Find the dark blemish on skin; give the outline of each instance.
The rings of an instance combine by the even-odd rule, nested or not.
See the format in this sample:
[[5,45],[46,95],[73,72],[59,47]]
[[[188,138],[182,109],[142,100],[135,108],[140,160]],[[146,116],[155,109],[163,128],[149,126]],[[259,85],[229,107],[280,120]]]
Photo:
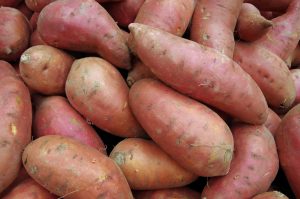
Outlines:
[[70,16],[74,17],[75,15],[73,11],[72,13],[71,11]]
[[0,148],[3,148],[8,146],[9,144],[10,146],[10,142],[6,140],[4,140],[0,142]]
[[254,167],[252,166],[248,166],[247,168],[252,171],[254,171]]
[[72,158],[73,159],[77,159],[75,158],[79,155],[75,154]]
[[61,152],[62,152],[67,149],[67,145],[63,143],[62,143],[56,147],[56,151]]
[[250,108],[252,105],[252,103],[250,103],[245,106],[248,108]]
[[103,35],[104,39],[108,40],[113,38],[113,35],[112,35],[108,33],[107,32],[104,36]]
[[48,149],[47,152],[47,154],[50,154],[51,153],[51,149]]
[[43,68],[42,67],[42,71],[46,71],[49,67],[48,64],[45,64]]
[[241,191],[237,190],[235,190],[236,193],[241,196],[242,195]]
[[166,55],[167,54],[167,50],[164,50],[162,53],[162,55]]
[[27,163],[27,161],[28,155],[27,155],[23,163],[25,166]]

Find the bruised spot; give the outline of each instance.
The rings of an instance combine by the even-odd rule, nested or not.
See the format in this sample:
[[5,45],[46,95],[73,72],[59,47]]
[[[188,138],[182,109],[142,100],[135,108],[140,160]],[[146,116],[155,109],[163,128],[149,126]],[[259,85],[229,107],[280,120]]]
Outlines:
[[16,136],[17,132],[17,128],[15,124],[13,123],[10,124],[11,133],[15,136]]

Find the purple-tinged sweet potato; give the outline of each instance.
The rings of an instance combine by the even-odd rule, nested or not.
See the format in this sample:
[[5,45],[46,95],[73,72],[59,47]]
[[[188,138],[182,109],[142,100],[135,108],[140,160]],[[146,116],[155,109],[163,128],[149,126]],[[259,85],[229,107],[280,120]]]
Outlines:
[[225,176],[213,178],[209,180],[202,193],[202,198],[211,199],[215,199],[219,198],[226,199],[250,198],[256,195],[267,191],[277,174],[279,166],[279,162],[274,139],[271,133],[265,126],[261,125],[259,126],[243,124],[234,124],[232,128],[234,139],[234,155],[229,173]]
[[271,192],[267,192],[259,194],[252,198],[253,199],[287,199],[289,198],[282,193],[277,191],[269,191]]
[[135,60],[135,61],[132,68],[128,73],[127,79],[126,80],[129,87],[130,87],[136,82],[139,80],[147,78],[156,78],[154,74],[150,71],[150,69],[146,66],[139,60]]
[[52,193],[66,199],[77,199],[81,198],[88,199],[102,198],[129,199],[133,199],[132,193],[124,175],[118,166],[108,157],[97,150],[89,146],[83,144],[78,141],[71,138],[55,135],[48,135],[39,138],[30,143],[24,150],[22,158],[23,164],[30,176],[37,182]]
[[73,64],[66,83],[66,95],[72,106],[82,115],[98,127],[117,136],[126,137],[140,137],[145,135],[143,130],[138,123],[131,112],[128,103],[128,95],[129,89],[119,71],[108,62],[100,58],[92,57],[87,57],[75,61]]
[[256,124],[263,124],[267,118],[267,103],[260,89],[254,81],[239,65],[234,62],[230,58],[214,49],[200,45],[200,44],[178,37],[158,29],[145,25],[134,23],[129,26],[131,33],[129,41],[130,46],[133,52],[137,54],[141,61],[148,66],[155,76],[180,92],[185,94],[195,99],[202,101],[246,122]]
[[201,176],[215,176],[226,175],[229,171],[233,150],[233,139],[229,128],[225,122],[214,112],[206,106],[177,92],[161,83],[157,80],[149,79],[144,79],[137,82],[131,87],[129,95],[129,102],[132,110],[137,119],[148,134],[166,153],[180,165],[189,171]]
[[0,8],[2,6],[13,7],[17,7],[22,1],[23,0],[0,0]]
[[191,189],[186,187],[181,187],[183,188],[164,189],[148,191],[139,191],[135,193],[134,192],[135,199],[199,199],[201,198],[201,194]]
[[267,120],[264,125],[265,125],[266,129],[267,127],[268,129],[273,135],[274,137],[275,135],[275,133],[278,127],[281,122],[281,118],[271,109],[269,107],[268,111],[268,115]]
[[131,65],[130,60],[131,60],[129,50],[126,43],[126,39],[123,35],[120,29],[115,22],[107,12],[100,4],[93,0],[87,0],[83,1],[79,0],[60,0],[52,3],[45,7],[41,12],[38,20],[37,29],[43,41],[52,46],[69,50],[87,52],[97,53],[105,59],[114,65],[121,68],[130,69]]

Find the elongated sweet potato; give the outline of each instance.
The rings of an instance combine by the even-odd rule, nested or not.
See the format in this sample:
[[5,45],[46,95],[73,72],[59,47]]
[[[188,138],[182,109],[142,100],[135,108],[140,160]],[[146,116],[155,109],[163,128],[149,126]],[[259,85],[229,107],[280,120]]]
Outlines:
[[268,50],[258,45],[251,43],[247,43],[237,42],[234,54],[234,59],[256,82],[259,86],[263,93],[269,105],[273,107],[278,109],[285,110],[290,107],[295,99],[296,91],[294,83],[290,72],[286,66],[285,62],[277,56]]
[[44,45],[37,45],[39,46],[34,46],[26,50],[21,56],[19,65],[21,77],[30,88],[40,93],[47,95],[63,94],[65,91],[65,84],[66,80],[74,59],[73,57],[63,51],[50,46]]
[[135,190],[149,190],[169,188],[180,187],[187,185],[196,180],[197,176],[181,167],[156,144],[152,141],[139,138],[129,138],[122,141],[116,145],[110,155],[110,156],[118,165],[121,169],[125,176],[131,188]]
[[234,34],[233,34],[236,23],[242,6],[243,0],[225,0],[227,1],[219,0],[198,0],[196,8],[193,17],[191,29],[191,33],[190,38],[194,41],[201,44],[215,49],[231,58],[233,57],[234,47],[235,44],[234,39]]
[[16,7],[23,1],[21,0],[0,0],[0,6],[15,7]]
[[299,104],[300,102],[300,69],[294,69],[290,70],[292,77],[294,81],[294,84],[296,88],[296,97],[294,101],[294,104]]
[[109,158],[97,150],[89,146],[83,144],[76,140],[69,138],[56,135],[48,135],[39,138],[29,144],[25,149],[22,158],[23,164],[30,176],[36,181],[52,193],[67,199],[83,198],[87,199],[104,198],[109,198],[132,199],[133,197],[129,186],[119,167]]
[[281,168],[282,168],[295,195],[296,195],[296,198],[300,198],[300,174],[299,170],[300,162],[300,153],[299,155],[300,147],[300,129],[299,125],[300,113],[300,106],[299,104],[294,107],[283,117],[282,121],[277,130],[275,136],[276,143],[280,161]]
[[85,144],[95,148],[101,152],[105,153],[105,147],[102,141],[93,128],[75,111],[64,97],[58,96],[53,96],[49,97],[43,98],[38,98],[34,101],[35,107],[35,111],[33,123],[34,136],[39,137],[47,135],[58,135],[70,137],[76,139]]
[[31,141],[31,129],[32,115],[30,95],[28,89],[24,84],[17,76],[11,65],[4,61],[0,61],[0,109],[0,118],[1,116],[0,125],[0,163],[0,193],[13,182],[17,175],[21,165],[21,154],[26,145]]
[[234,155],[229,173],[225,176],[210,179],[207,184],[202,193],[202,198],[221,198],[225,199],[242,198],[250,198],[260,193],[267,191],[276,176],[279,166],[279,162],[274,139],[272,135],[268,129],[262,125],[258,126],[242,124],[235,124],[232,128],[235,146]]
[[144,136],[144,132],[133,116],[128,105],[128,94],[129,90],[119,71],[106,61],[100,58],[92,57],[88,57],[82,59],[76,60],[73,64],[66,83],[66,92],[68,99],[74,108],[86,118],[88,119],[98,127],[117,136],[126,137],[137,137]]
[[288,199],[288,197],[284,195],[284,194],[277,191],[270,191],[272,192],[267,192],[260,194],[259,194],[252,198],[253,199]]
[[30,26],[28,21],[24,15],[18,10],[14,8],[6,7],[0,7],[0,17],[1,21],[0,26],[0,60],[11,61],[17,61],[24,50],[28,47],[30,35]]
[[130,69],[130,57],[129,50],[126,44],[126,40],[118,26],[104,8],[100,4],[93,0],[87,0],[83,1],[79,0],[62,0],[60,1],[56,1],[48,5],[41,12],[38,21],[37,29],[41,37],[46,43],[55,47],[76,51],[91,52],[95,52],[114,65],[123,68]]
[[204,105],[185,96],[180,94],[156,80],[144,79],[135,83],[130,89],[129,100],[130,106],[137,119],[148,134],[156,143],[180,165],[190,171],[200,176],[218,176],[228,174],[233,151],[233,139],[229,128],[225,122],[214,112]]
[[274,137],[275,135],[275,133],[278,127],[281,122],[281,118],[271,109],[269,107],[268,111],[268,115],[267,120],[264,125],[266,126],[264,127],[267,127],[269,131],[273,134]]
[[216,107],[246,122],[257,124],[262,124],[266,121],[267,115],[267,104],[261,91],[252,78],[234,62],[230,58],[214,49],[200,45],[192,41],[187,40],[157,29],[145,25],[134,23],[129,26],[131,33],[129,41],[132,51],[136,53],[142,62],[149,67],[156,77],[163,81],[177,90],[196,99]]
[[201,194],[188,188],[184,187],[182,188],[164,189],[159,190],[147,191],[140,191],[135,193],[134,195],[136,199],[178,199],[199,199],[201,198]]
[[129,72],[126,80],[129,87],[131,87],[136,81],[147,78],[156,78],[154,74],[152,73],[148,67],[144,65],[141,61],[137,60],[135,60],[135,61],[132,68]]
[[254,5],[261,10],[270,11],[285,11],[288,7],[292,0],[274,0],[271,2],[268,0],[247,0],[243,1],[246,3],[250,3]]

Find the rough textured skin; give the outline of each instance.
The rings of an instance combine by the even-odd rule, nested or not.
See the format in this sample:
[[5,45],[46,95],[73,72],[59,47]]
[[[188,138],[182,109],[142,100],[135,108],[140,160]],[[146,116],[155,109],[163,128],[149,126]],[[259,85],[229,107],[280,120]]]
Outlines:
[[117,136],[126,137],[139,137],[144,136],[144,132],[133,116],[128,105],[128,95],[129,89],[118,70],[109,63],[101,58],[91,57],[76,60],[73,64],[66,83],[66,94],[73,107],[86,118],[98,127]]
[[271,192],[267,192],[257,195],[251,199],[288,199],[288,197],[281,193],[277,191],[273,191]]
[[31,177],[40,184],[52,193],[59,196],[62,196],[66,199],[76,199],[80,198],[91,199],[100,198],[133,199],[131,191],[126,179],[117,165],[109,158],[97,150],[89,146],[82,144],[78,141],[73,139],[56,135],[47,135],[39,138],[32,142],[25,148],[22,159],[24,166]]
[[125,176],[131,188],[135,190],[149,190],[171,188],[177,187],[181,187],[189,184],[198,178],[196,175],[184,169],[180,166],[169,156],[156,144],[152,141],[139,138],[128,138],[118,143],[114,148],[110,155],[110,156],[118,165],[121,169]]
[[131,88],[129,95],[129,102],[132,110],[137,119],[148,134],[153,140],[156,143],[180,165],[188,170],[200,176],[218,176],[228,174],[233,151],[233,139],[229,128],[225,122],[214,112],[204,105],[183,95],[180,94],[156,80],[144,79],[135,83]]
[[260,193],[266,192],[275,178],[279,167],[279,162],[274,139],[272,135],[268,129],[262,125],[263,126],[258,126],[243,124],[234,124],[232,128],[235,146],[234,155],[229,173],[225,176],[210,179],[207,184],[202,193],[202,199],[217,199],[250,198]]
[[288,112],[283,118],[281,123],[276,132],[275,137],[278,152],[280,161],[281,168],[282,168],[295,195],[296,195],[296,198],[300,198],[300,174],[299,170],[300,164],[300,130],[299,124],[300,116],[300,105],[297,105]]
[[42,94],[47,95],[64,94],[65,90],[65,84],[66,80],[74,59],[73,57],[63,51],[50,46],[44,45],[38,45],[30,48],[25,51],[21,56],[19,65],[20,73],[22,78],[28,86],[30,88]]
[[0,0],[0,6],[15,7],[16,7],[23,1],[21,0]]
[[28,179],[22,182],[14,188],[6,195],[2,198],[5,199],[54,199],[58,198],[56,197],[50,193],[40,185],[37,183],[32,179]]
[[260,12],[256,7],[251,4],[247,3],[243,3],[237,22],[236,27],[236,31],[239,38],[245,41],[251,42],[256,40],[266,33],[267,28],[271,26],[272,26],[272,22],[261,15]]
[[268,111],[268,115],[267,120],[264,125],[265,125],[266,129],[267,127],[268,129],[273,135],[274,137],[275,135],[275,133],[278,127],[281,122],[281,118],[271,109],[269,107]]
[[250,3],[256,6],[259,10],[270,11],[283,11],[288,8],[288,7],[292,0],[273,0],[271,4],[269,0],[246,0],[243,2],[248,3]]
[[31,35],[30,40],[30,44],[31,48],[32,46],[43,45],[47,45],[42,39],[36,29]]
[[294,104],[296,104],[300,103],[300,69],[294,69],[290,70],[292,77],[294,81],[294,84],[296,88],[296,97],[294,101]]
[[184,187],[182,188],[164,189],[159,190],[147,191],[141,191],[134,193],[135,199],[200,199],[201,195],[201,194],[188,188]]
[[10,61],[14,61],[18,60],[23,51],[26,49],[29,43],[30,33],[30,26],[28,21],[24,15],[18,10],[14,8],[6,7],[0,7],[0,20],[1,18],[0,27],[0,60]]
[[141,61],[137,60],[135,60],[135,61],[132,68],[129,72],[126,80],[129,87],[130,87],[136,82],[139,80],[147,78],[156,78],[155,76],[148,67],[144,65]]
[[33,132],[36,137],[39,137],[47,135],[58,135],[70,137],[76,139],[85,144],[95,148],[101,152],[106,153],[104,144],[93,128],[78,114],[64,97],[58,96],[52,96],[50,97],[42,98],[38,98],[34,101],[35,107],[35,113],[33,123]]
[[267,115],[267,104],[261,91],[257,85],[249,75],[241,69],[239,65],[226,56],[211,48],[203,46],[191,41],[175,36],[163,31],[145,25],[134,23],[129,26],[131,33],[129,41],[130,47],[138,56],[143,63],[148,66],[155,76],[177,90],[191,97],[202,101],[244,121],[255,124],[262,124],[266,121]]
[[140,8],[144,2],[146,0],[121,0],[123,1],[105,4],[103,5],[110,15],[112,16],[119,26],[126,27],[131,23],[134,22],[135,19]]
[[196,8],[193,17],[191,29],[191,33],[190,38],[194,41],[201,44],[215,49],[231,58],[233,57],[234,47],[235,43],[234,40],[234,36],[233,32],[242,6],[243,0],[198,0]]
[[126,39],[123,35],[120,29],[115,22],[107,12],[100,4],[93,0],[87,0],[83,1],[79,0],[62,0],[60,1],[56,1],[50,4],[41,11],[38,21],[37,29],[40,34],[42,39],[47,43],[55,47],[76,51],[91,52],[97,53],[102,57],[114,65],[122,68],[129,69],[130,67],[130,57],[129,50],[126,44]]
[[256,82],[259,86],[263,93],[269,105],[277,109],[285,110],[290,107],[295,99],[296,91],[294,83],[290,72],[284,61],[274,54],[268,50],[258,45],[251,43],[247,43],[237,42],[234,54],[234,59]]
[[24,84],[17,76],[11,65],[4,61],[0,61],[0,84],[3,86],[0,86],[0,118],[1,116],[0,125],[0,163],[0,193],[13,182],[17,175],[21,165],[21,154],[26,145],[31,141],[31,128],[32,114],[30,96],[28,89]]

